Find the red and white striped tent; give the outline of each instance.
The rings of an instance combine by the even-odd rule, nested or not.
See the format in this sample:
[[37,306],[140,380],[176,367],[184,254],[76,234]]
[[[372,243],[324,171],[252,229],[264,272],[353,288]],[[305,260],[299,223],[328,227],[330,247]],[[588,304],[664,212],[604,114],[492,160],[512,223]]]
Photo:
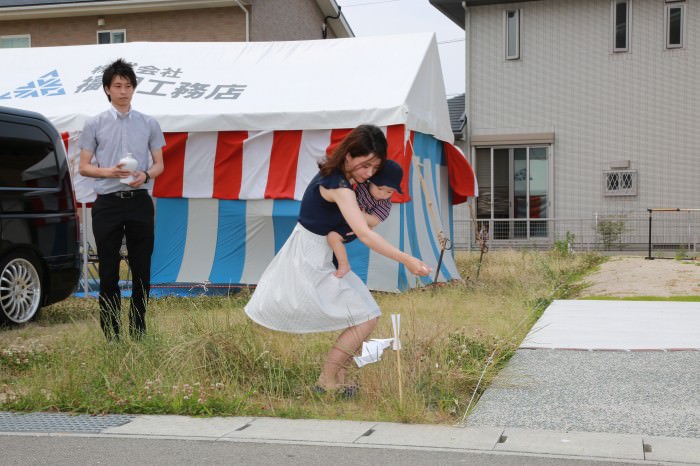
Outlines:
[[[398,247],[436,267],[441,251],[439,236],[451,237],[452,205],[476,194],[475,176],[461,152],[454,148],[436,42],[432,33],[394,36],[310,41],[256,43],[140,43],[0,50],[0,66],[4,71],[0,89],[0,104],[42,112],[63,132],[69,158],[74,162],[73,178],[78,200],[86,204],[95,199],[90,180],[77,175],[77,139],[86,119],[109,106],[100,85],[103,66],[120,57],[134,63],[139,82],[133,102],[134,108],[157,118],[166,134],[165,171],[156,181],[152,192],[156,201],[156,244],[152,264],[152,283],[253,285],[293,228],[304,189],[317,170],[317,164],[352,127],[368,122],[382,127],[389,142],[389,156],[404,166],[404,196],[396,195],[391,215],[377,230]],[[404,267],[370,251],[356,240],[349,247],[353,269],[375,290],[395,291],[425,284],[433,279],[413,277]],[[439,281],[459,277],[451,252],[444,254]]]

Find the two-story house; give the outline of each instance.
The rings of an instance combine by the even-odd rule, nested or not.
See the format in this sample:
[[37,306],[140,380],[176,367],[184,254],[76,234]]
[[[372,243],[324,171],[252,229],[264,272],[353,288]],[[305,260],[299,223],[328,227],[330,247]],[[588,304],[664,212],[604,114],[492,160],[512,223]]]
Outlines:
[[335,0],[80,0],[48,1],[44,0],[0,0],[0,47],[34,47],[148,41],[194,42],[306,40],[329,38],[352,37],[352,32]]
[[[696,0],[542,0],[536,1],[430,0],[432,4],[466,31],[466,144],[478,177],[480,195],[476,203],[476,216],[490,227],[492,245],[549,245],[573,232],[578,244],[600,244],[610,232],[604,227],[617,224],[620,245],[646,247],[648,208],[700,209],[700,37],[700,3]],[[654,242],[693,247],[700,230],[699,213],[691,210],[668,215],[666,227],[654,230]]]

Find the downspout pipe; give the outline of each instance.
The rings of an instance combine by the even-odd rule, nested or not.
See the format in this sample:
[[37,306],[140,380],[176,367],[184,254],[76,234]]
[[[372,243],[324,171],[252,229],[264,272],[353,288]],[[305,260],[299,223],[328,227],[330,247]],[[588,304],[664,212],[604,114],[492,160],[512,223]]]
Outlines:
[[246,38],[245,40],[246,42],[250,42],[250,23],[249,12],[241,2],[240,0],[234,0],[237,5],[244,11],[245,17]]
[[[470,14],[466,1],[462,1],[462,6],[465,13],[465,51],[466,55],[465,60],[466,67],[465,74],[465,108],[466,122],[465,135],[466,147],[470,154],[470,160],[471,158],[471,127],[472,117],[470,109],[471,99],[470,91],[471,81],[471,55],[470,50],[471,46],[470,37],[471,33]],[[472,159],[469,163],[473,163]]]
[[[468,153],[467,158],[471,166],[475,167],[475,153],[471,145],[471,131],[472,117],[470,109],[471,105],[471,97],[470,93],[471,79],[471,55],[470,51],[471,45],[470,39],[471,29],[469,8],[465,0],[461,2],[465,17],[465,62],[466,66],[465,75],[465,95],[464,100],[466,121],[464,138],[465,142],[465,151]],[[473,242],[477,239],[472,237],[473,228],[467,228],[467,242],[470,251]],[[476,200],[473,198],[468,201],[471,205],[469,207],[470,216],[476,212]],[[475,221],[476,217],[470,220]]]

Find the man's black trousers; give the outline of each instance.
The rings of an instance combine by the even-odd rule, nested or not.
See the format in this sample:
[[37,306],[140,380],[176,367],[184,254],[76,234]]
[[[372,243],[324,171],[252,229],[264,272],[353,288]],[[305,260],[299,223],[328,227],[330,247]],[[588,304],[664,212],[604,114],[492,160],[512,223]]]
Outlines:
[[100,291],[99,295],[100,321],[102,329],[108,339],[119,338],[120,330],[121,295],[119,285],[119,267],[121,259],[120,249],[125,236],[129,264],[132,276],[132,296],[130,302],[130,332],[132,336],[138,338],[146,332],[145,316],[150,288],[150,270],[154,241],[154,204],[146,189],[128,192],[99,195],[92,207],[92,224],[99,262]]

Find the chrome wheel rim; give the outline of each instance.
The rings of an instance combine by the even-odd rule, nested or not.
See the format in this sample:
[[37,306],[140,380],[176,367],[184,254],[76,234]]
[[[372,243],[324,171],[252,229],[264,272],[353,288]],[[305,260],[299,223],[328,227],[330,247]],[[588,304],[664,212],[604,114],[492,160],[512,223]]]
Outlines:
[[15,323],[23,323],[29,321],[36,313],[39,307],[41,291],[40,280],[37,270],[27,259],[17,258],[10,261],[0,273],[0,306],[6,318]]

